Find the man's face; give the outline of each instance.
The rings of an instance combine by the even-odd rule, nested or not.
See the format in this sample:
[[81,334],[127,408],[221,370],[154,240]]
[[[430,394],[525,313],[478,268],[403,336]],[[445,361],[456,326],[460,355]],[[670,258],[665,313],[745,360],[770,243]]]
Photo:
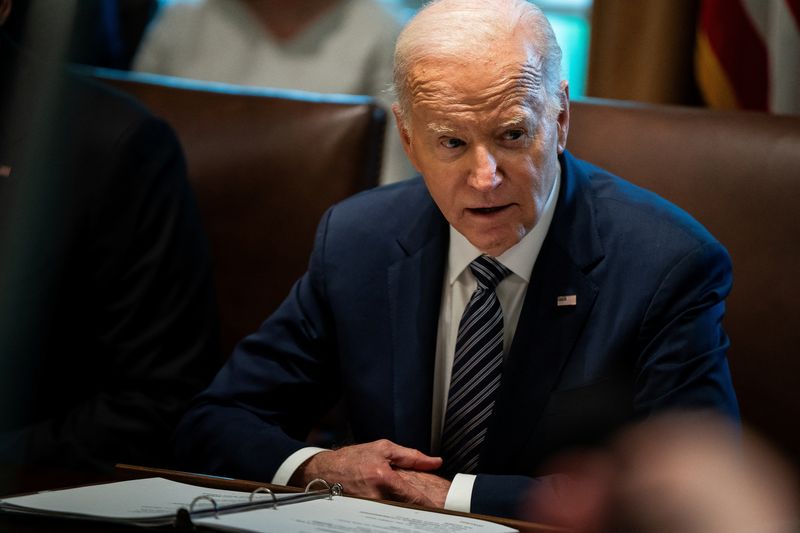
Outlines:
[[411,104],[406,123],[398,115],[398,121],[407,154],[424,179],[431,195],[448,222],[482,252],[497,256],[519,242],[535,225],[539,219],[558,172],[557,155],[563,151],[568,129],[568,91],[565,83],[562,103],[566,109],[556,118],[547,118],[536,92],[541,90],[541,80],[529,65],[527,49],[519,42],[496,46],[492,54],[480,61],[429,60],[415,65],[410,76]]

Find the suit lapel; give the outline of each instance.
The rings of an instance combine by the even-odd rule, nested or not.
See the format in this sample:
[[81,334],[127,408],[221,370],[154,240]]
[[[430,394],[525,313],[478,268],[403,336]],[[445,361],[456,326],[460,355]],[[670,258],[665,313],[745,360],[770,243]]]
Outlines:
[[433,378],[438,320],[448,239],[446,222],[431,199],[426,193],[428,204],[408,235],[397,240],[404,256],[389,267],[388,288],[392,325],[393,371],[393,399],[395,419],[395,442],[424,451],[430,450]]
[[[481,458],[480,470],[486,472],[505,472],[519,456],[538,420],[589,315],[599,290],[587,275],[602,258],[603,254],[596,228],[588,178],[568,153],[561,158],[562,172],[561,189],[553,221],[535,264],[509,355],[504,365],[503,380]],[[560,296],[574,296],[575,305],[556,305]]]

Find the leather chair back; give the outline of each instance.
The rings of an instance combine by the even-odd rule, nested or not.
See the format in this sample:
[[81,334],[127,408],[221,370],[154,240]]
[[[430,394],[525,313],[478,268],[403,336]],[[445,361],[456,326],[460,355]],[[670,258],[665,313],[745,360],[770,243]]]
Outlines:
[[372,98],[249,88],[150,75],[94,69],[92,76],[136,97],[174,128],[185,151],[190,182],[195,192],[212,252],[220,319],[222,354],[226,358],[240,339],[251,332],[281,303],[296,280],[305,272],[317,225],[326,208],[357,192],[377,185],[386,114]]
[[729,362],[744,421],[762,432],[800,465],[800,262],[800,172],[800,119],[753,113],[722,112],[688,108],[626,104],[612,101],[585,101],[572,103],[568,149],[578,156],[657,193],[688,211],[726,246],[733,260],[734,283],[723,325],[731,339]]

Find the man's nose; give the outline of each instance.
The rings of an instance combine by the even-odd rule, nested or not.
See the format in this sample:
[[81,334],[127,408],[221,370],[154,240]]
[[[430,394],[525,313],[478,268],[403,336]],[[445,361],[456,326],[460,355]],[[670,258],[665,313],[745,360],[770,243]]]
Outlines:
[[469,185],[474,188],[480,191],[490,191],[498,187],[502,181],[500,175],[497,170],[497,162],[493,154],[486,148],[482,146],[475,146],[474,151],[473,162],[469,177]]

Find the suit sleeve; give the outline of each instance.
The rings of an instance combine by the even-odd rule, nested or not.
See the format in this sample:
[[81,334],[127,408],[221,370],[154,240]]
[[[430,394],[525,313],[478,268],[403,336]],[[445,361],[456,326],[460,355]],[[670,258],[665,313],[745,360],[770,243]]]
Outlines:
[[[192,396],[206,386],[217,366],[218,354],[216,313],[208,250],[193,197],[187,181],[182,153],[174,134],[162,121],[139,115],[117,138],[93,140],[105,153],[91,164],[84,160],[77,162],[95,166],[97,181],[81,180],[91,198],[86,209],[69,215],[80,222],[80,245],[68,251],[61,268],[84,272],[80,278],[66,280],[72,285],[81,283],[74,296],[59,304],[56,320],[64,335],[73,335],[74,343],[66,338],[48,345],[53,353],[42,354],[42,360],[56,365],[69,360],[71,371],[79,372],[84,384],[47,410],[52,417],[3,435],[0,444],[8,460],[66,465],[77,468],[110,469],[116,462],[155,465],[169,464],[172,432]],[[47,367],[50,374],[59,370]]]
[[[739,413],[726,358],[729,341],[721,326],[725,308],[724,300],[731,290],[732,279],[730,257],[720,244],[713,242],[699,245],[668,266],[642,320],[637,343],[639,350],[635,355],[634,413],[640,418],[672,410],[712,410],[738,421]],[[478,474],[473,488],[471,512],[519,518],[534,490],[555,491],[560,474],[534,478],[521,476]]]
[[732,270],[730,258],[725,249],[718,243],[714,242],[701,245],[676,262],[664,277],[650,304],[641,327],[638,343],[641,347],[636,364],[636,374],[634,406],[640,417],[675,409],[707,409],[719,412],[738,422],[739,411],[726,356],[730,342],[721,324],[725,313],[725,300],[732,287]]
[[304,441],[314,422],[336,402],[341,388],[336,361],[336,342],[332,317],[325,294],[324,263],[326,230],[331,211],[328,211],[319,227],[308,271],[294,286],[284,302],[255,333],[241,341],[207,390],[200,395],[181,422],[176,433],[176,454],[184,468],[221,475],[269,481],[286,458],[306,445]]

